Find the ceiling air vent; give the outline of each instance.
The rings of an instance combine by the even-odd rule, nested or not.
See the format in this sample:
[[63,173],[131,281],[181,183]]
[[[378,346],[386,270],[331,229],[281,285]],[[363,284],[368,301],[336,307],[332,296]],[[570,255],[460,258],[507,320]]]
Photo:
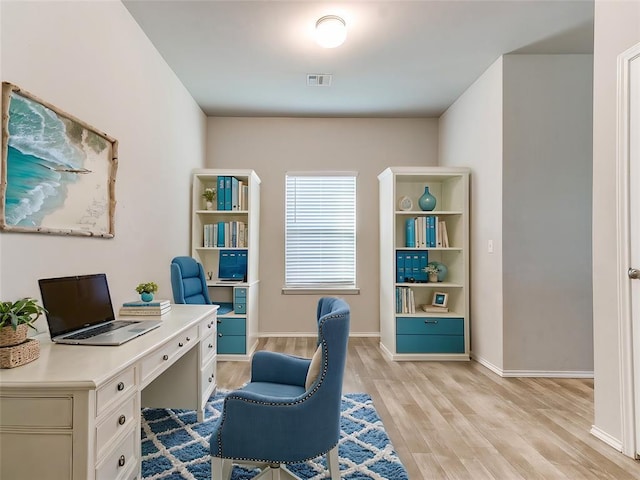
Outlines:
[[307,85],[309,86],[318,87],[327,86],[327,87],[331,85],[332,75],[328,74],[307,74]]

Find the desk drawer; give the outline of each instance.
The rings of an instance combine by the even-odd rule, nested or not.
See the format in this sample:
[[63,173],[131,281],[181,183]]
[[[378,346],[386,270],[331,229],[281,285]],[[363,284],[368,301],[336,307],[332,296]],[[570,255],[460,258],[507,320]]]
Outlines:
[[116,437],[127,429],[136,422],[135,396],[133,396],[122,405],[119,406],[104,419],[97,427],[96,439],[98,458],[102,457],[105,449],[112,441]]
[[188,330],[172,340],[167,342],[153,352],[146,356],[142,362],[141,371],[141,376],[143,384],[149,379],[158,368],[166,368],[165,364],[171,364],[189,350],[198,339],[198,331],[197,326],[193,326]]
[[217,321],[216,316],[212,316],[203,321],[200,325],[200,334],[201,336],[205,336],[209,334],[210,333],[215,332],[216,328]]
[[464,322],[463,318],[435,317],[398,317],[396,325],[396,333],[409,335],[413,334],[436,335],[464,335]]
[[213,332],[201,340],[200,345],[200,357],[203,366],[215,355],[216,351],[216,337],[215,332]]
[[7,427],[17,426],[22,427],[38,427],[47,428],[51,427],[66,428],[72,428],[72,419],[73,401],[71,397],[0,397],[0,425]]
[[216,365],[217,363],[214,357],[200,372],[201,376],[201,393],[203,396],[203,402],[206,402],[214,389],[216,384]]
[[135,376],[134,367],[131,367],[122,372],[103,386],[99,388],[96,393],[96,407],[97,415],[99,415],[108,409],[109,406],[121,401],[128,396],[131,391],[135,388]]
[[140,440],[137,429],[133,429],[114,449],[97,465],[96,472],[96,480],[119,480],[130,477],[132,467],[137,469],[137,465],[138,459],[136,454],[137,450],[137,444]]

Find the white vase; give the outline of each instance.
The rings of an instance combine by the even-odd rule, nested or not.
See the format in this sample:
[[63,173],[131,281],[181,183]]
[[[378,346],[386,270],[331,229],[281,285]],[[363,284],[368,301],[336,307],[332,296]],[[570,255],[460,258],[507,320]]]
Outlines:
[[209,210],[213,210],[213,202],[210,201],[206,201],[206,209]]

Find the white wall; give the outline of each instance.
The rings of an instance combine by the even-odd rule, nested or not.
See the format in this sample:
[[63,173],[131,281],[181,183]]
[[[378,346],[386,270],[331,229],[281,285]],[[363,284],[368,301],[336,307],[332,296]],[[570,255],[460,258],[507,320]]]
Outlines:
[[615,1],[595,0],[594,46],[593,155],[593,291],[595,400],[595,411],[594,428],[602,434],[616,441],[621,442],[621,413],[619,351],[616,304],[618,293],[616,283],[616,237],[613,233],[616,228],[616,158],[617,56],[624,51],[640,41],[640,1]]
[[361,295],[345,296],[352,309],[351,334],[379,334],[378,174],[388,166],[428,166],[437,164],[437,119],[243,118],[209,118],[207,138],[207,166],[211,168],[250,168],[255,170],[261,179],[260,292],[260,334],[295,333],[315,334],[315,310],[319,295],[282,295],[281,290],[284,283],[284,181],[286,171],[348,170],[359,172],[357,183],[357,280]]
[[503,126],[503,229],[504,369],[511,374],[534,372],[563,372],[590,375],[593,370],[591,263],[592,79],[592,55],[505,55],[504,59]]
[[[501,57],[472,85],[457,100],[439,119],[439,163],[444,166],[467,166],[471,168],[471,264],[470,268],[471,274],[471,347],[473,357],[500,370],[503,368],[503,341],[502,320],[503,314],[502,243],[502,117],[503,61]],[[487,253],[488,240],[493,240],[494,254]]]
[[189,254],[190,170],[204,164],[206,117],[119,1],[88,2],[1,2],[1,79],[13,83],[119,140],[119,163],[116,186],[115,239],[68,237],[40,234],[0,233],[0,273],[0,299],[11,300],[27,295],[39,298],[37,278],[101,272],[106,272],[115,306],[136,297],[135,286],[142,281],[156,281],[160,286],[159,296],[171,298],[169,267],[172,256]]

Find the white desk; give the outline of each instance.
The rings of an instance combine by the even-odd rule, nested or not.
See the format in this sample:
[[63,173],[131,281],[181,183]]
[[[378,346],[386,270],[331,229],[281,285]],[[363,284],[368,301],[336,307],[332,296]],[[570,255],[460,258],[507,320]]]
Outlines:
[[205,403],[215,390],[216,354],[216,306],[192,305],[172,305],[171,311],[162,316],[163,323],[160,327],[118,347],[102,347],[52,344],[47,334],[39,336],[41,347],[40,357],[32,363],[8,370],[0,370],[0,478],[10,480],[57,479],[92,480],[124,480],[139,479],[141,454],[140,407],[171,407],[197,410],[199,421],[203,418]]

